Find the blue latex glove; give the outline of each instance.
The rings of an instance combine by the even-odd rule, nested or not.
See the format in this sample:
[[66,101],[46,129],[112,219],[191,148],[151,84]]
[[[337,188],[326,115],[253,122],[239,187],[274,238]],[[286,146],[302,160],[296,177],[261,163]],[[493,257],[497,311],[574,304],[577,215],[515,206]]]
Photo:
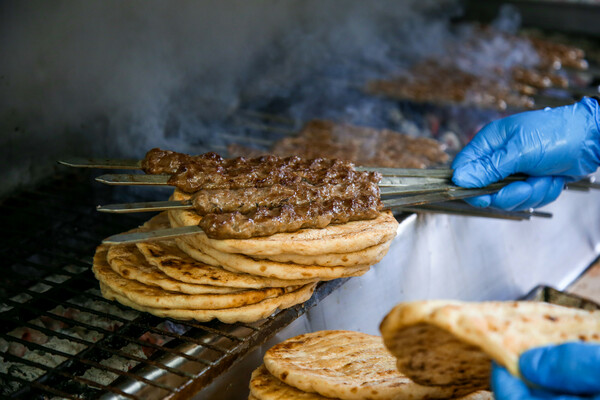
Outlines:
[[469,188],[483,187],[517,173],[523,173],[531,176],[527,181],[512,183],[494,194],[476,197],[468,200],[470,204],[481,207],[489,206],[509,210],[522,210],[542,206],[556,199],[562,190],[565,181],[578,180],[596,170],[600,164],[600,106],[595,99],[585,98],[579,102],[568,106],[521,113],[495,121],[485,126],[457,156],[453,163],[454,173],[453,180],[456,185]]
[[567,343],[562,345],[542,347],[530,350],[522,354],[519,360],[519,368],[524,380],[528,381],[534,388],[527,385],[521,380],[513,376],[504,368],[494,364],[492,370],[492,387],[496,400],[575,399],[600,399],[600,344],[579,343]]

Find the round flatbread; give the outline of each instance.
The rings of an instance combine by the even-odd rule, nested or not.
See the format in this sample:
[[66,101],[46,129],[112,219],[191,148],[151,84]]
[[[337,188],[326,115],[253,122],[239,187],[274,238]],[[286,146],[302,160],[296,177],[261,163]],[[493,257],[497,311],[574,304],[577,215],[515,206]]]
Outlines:
[[379,262],[388,252],[392,240],[355,252],[345,253],[336,253],[317,255],[308,255],[286,254],[262,256],[253,256],[253,258],[264,259],[285,263],[292,263],[306,265],[311,265],[331,267],[336,266],[352,267],[364,265],[373,265]]
[[201,310],[175,309],[156,308],[140,305],[134,302],[128,298],[117,293],[105,285],[100,283],[101,290],[104,297],[110,300],[115,300],[124,305],[140,311],[145,312],[164,318],[171,318],[183,320],[195,320],[201,322],[206,322],[213,319],[217,319],[224,323],[234,323],[238,322],[251,323],[266,318],[274,313],[278,309],[285,309],[308,300],[311,296],[317,283],[307,284],[294,291],[282,295],[277,297],[266,299],[260,302],[242,307],[223,309]]
[[477,391],[462,397],[456,398],[456,400],[494,400],[494,396],[492,392],[487,390],[480,390],[478,391]]
[[[383,211],[378,218],[370,220],[353,221],[343,224],[331,225],[321,229],[304,229],[291,233],[280,233],[269,236],[246,239],[225,239],[221,240],[208,238],[205,233],[187,236],[192,239],[193,247],[209,246],[225,253],[237,253],[254,256],[255,255],[262,256],[288,254],[309,255],[356,252],[391,240],[396,234],[398,223],[390,211]],[[173,227],[198,225],[202,217],[192,210],[173,210],[168,212]],[[189,199],[189,195],[176,190],[171,199],[181,201]]]
[[312,266],[301,265],[290,263],[283,263],[266,260],[254,259],[250,257],[239,254],[223,253],[209,247],[205,247],[201,250],[195,249],[191,246],[187,237],[176,238],[176,241],[180,248],[191,256],[196,256],[198,252],[207,253],[218,261],[224,268],[230,271],[236,271],[254,275],[280,279],[309,279],[330,280],[345,277],[360,276],[369,271],[370,266],[348,267],[334,267]]
[[419,385],[397,371],[395,358],[385,349],[381,337],[350,331],[321,331],[300,335],[285,341],[273,347],[266,352],[263,360],[268,371],[282,382],[305,392],[314,392],[323,396],[344,399],[385,399],[396,398],[419,399],[450,398],[454,396],[454,390],[450,388],[428,387]]
[[230,293],[239,292],[245,289],[210,285],[186,283],[172,278],[168,276],[155,266],[148,263],[143,255],[138,249],[135,244],[129,244],[125,245],[114,245],[109,247],[107,253],[107,261],[112,270],[127,279],[131,279],[150,286],[157,286],[165,290],[189,294]]
[[296,289],[296,287],[282,288],[269,288],[224,294],[201,294],[193,295],[167,291],[158,287],[145,285],[137,281],[124,278],[112,270],[107,261],[107,246],[101,245],[97,250],[94,259],[92,270],[99,281],[116,293],[127,298],[136,303],[144,306],[160,308],[195,309],[218,309],[238,307],[259,302],[265,299],[275,297]]
[[589,311],[559,306],[541,302],[490,302],[474,303],[438,300],[403,303],[395,307],[384,319],[380,327],[386,347],[398,358],[397,365],[399,370],[423,385],[459,385],[464,394],[489,387],[491,359],[506,367],[514,376],[519,376],[518,363],[519,356],[525,351],[535,347],[572,341],[600,342],[600,311]]
[[[296,285],[302,285],[316,281],[318,279],[281,279],[252,275],[245,273],[229,271],[219,266],[207,265],[204,260],[211,257],[199,258],[204,254],[191,248],[187,251],[193,258],[181,250],[173,240],[158,241],[137,243],[137,247],[144,256],[147,262],[175,280],[193,284],[199,284],[219,286],[234,288],[251,288],[256,289],[272,287],[284,287]],[[143,227],[151,230],[169,228],[167,213],[161,213],[147,222]],[[219,264],[215,259],[214,264]]]
[[250,396],[252,396],[258,400],[280,400],[284,399],[289,400],[332,400],[332,398],[322,396],[316,393],[308,393],[288,385],[282,382],[269,373],[266,367],[263,364],[252,373],[249,388],[250,386]]

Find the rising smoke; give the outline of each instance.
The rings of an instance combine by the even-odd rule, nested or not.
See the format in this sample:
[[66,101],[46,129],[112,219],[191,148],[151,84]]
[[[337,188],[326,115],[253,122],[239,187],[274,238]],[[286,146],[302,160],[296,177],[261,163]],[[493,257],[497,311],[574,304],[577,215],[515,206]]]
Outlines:
[[4,2],[0,4],[0,120],[2,147],[2,170],[6,179],[0,194],[52,172],[56,158],[67,155],[123,157],[141,157],[149,148],[158,146],[183,151],[192,151],[203,146],[219,144],[218,131],[227,130],[220,122],[246,103],[259,104],[277,96],[283,98],[297,95],[298,105],[292,108],[295,118],[304,119],[316,108],[329,108],[359,119],[376,112],[377,104],[374,100],[353,102],[339,86],[404,68],[424,55],[443,54],[450,40],[459,38],[449,29],[449,19],[460,11],[455,0],[382,1],[368,2],[358,0],[260,1],[229,0],[215,1],[114,1],[92,2],[34,0],[26,2]]

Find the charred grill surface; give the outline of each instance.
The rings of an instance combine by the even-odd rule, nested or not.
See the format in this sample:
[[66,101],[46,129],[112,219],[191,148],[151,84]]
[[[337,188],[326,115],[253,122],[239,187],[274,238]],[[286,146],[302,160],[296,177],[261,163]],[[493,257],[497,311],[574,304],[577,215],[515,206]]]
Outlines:
[[377,218],[383,206],[378,196],[368,195],[364,195],[354,198],[334,198],[323,201],[311,203],[299,206],[285,205],[273,208],[261,207],[252,212],[245,214],[238,212],[217,214],[213,213],[206,215],[201,221],[199,225],[209,237],[217,239],[242,239],[260,236],[267,236],[283,232],[293,232],[303,228],[323,228],[331,224],[339,224],[351,221]]
[[197,213],[203,215],[212,213],[233,212],[248,213],[254,211],[259,207],[277,207],[285,205],[300,206],[309,203],[315,199],[344,198],[351,198],[361,194],[366,194],[379,197],[380,193],[378,184],[367,174],[363,174],[350,182],[337,184],[316,186],[306,182],[289,185],[276,184],[272,186],[259,188],[230,189],[220,190],[222,189],[203,190],[193,194],[192,203]]

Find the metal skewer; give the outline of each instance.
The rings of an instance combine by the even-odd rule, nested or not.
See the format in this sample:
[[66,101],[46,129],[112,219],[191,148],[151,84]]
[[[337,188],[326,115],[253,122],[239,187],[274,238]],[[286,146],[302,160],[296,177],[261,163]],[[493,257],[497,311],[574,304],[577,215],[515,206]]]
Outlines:
[[70,157],[57,162],[68,167],[84,168],[114,169],[141,169],[141,160],[125,159],[106,159],[92,158]]
[[[61,164],[70,167],[85,168],[112,169],[141,169],[142,160],[122,159],[105,159],[87,158],[73,157],[57,161]],[[450,168],[434,169],[391,168],[365,167],[359,166],[354,169],[360,172],[380,172],[383,176],[396,177],[417,177],[440,178],[450,178],[453,172]],[[112,178],[104,178],[109,185],[111,181],[120,181],[125,178],[116,179]],[[128,176],[135,176],[132,174],[128,175],[124,174],[116,174],[115,176],[123,177]],[[146,175],[149,176],[162,176],[160,175]],[[105,177],[110,175],[102,175]]]
[[[408,196],[396,199],[387,200],[383,200],[384,206],[388,209],[399,209],[403,211],[408,211],[410,207],[428,203],[437,203],[452,200],[456,200],[479,195],[492,193],[506,184],[495,184],[483,189],[462,189],[446,192],[427,195]],[[108,244],[119,244],[168,239],[181,236],[201,233],[202,229],[197,226],[184,227],[165,229],[148,232],[143,232],[113,235],[102,242]],[[474,209],[469,214],[480,216],[488,216],[492,215],[497,218],[517,220],[527,219],[531,216],[551,217],[551,214],[543,213],[509,212],[498,210],[491,211],[487,210],[483,210],[478,214]],[[161,202],[166,204],[164,209],[186,208],[190,206],[180,202]],[[465,210],[460,210],[455,207],[454,214],[468,215]],[[429,209],[433,212],[437,211],[442,212],[442,209],[438,204],[437,209],[433,204]],[[158,211],[157,208],[149,208],[145,211]],[[412,207],[417,211],[420,207]],[[139,212],[143,203],[138,203],[140,205]],[[153,205],[160,202],[154,202]]]

